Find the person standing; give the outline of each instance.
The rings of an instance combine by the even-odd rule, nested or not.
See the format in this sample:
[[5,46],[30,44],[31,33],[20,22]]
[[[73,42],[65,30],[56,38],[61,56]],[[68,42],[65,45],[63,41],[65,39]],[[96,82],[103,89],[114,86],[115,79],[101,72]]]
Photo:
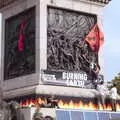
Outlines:
[[48,107],[53,108],[59,108],[58,103],[58,101],[54,95],[52,95],[46,99],[47,105]]
[[107,89],[106,88],[104,85],[104,81],[101,81],[99,85],[97,87],[98,93],[99,91],[98,98],[98,103],[99,107],[101,103],[102,106],[104,111],[105,107],[105,104],[106,92]]
[[116,111],[116,103],[117,95],[117,91],[116,84],[114,82],[112,89],[111,87],[110,93],[111,99],[112,111]]
[[36,108],[35,112],[33,116],[33,120],[44,120],[43,113],[41,112],[41,108],[39,102],[37,101],[35,105],[36,107]]

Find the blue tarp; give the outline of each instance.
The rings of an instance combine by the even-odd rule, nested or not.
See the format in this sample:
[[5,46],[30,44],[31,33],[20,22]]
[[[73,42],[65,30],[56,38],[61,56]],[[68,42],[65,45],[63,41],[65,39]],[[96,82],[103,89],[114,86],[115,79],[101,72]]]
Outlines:
[[120,120],[120,112],[115,112],[101,111],[94,111],[80,110],[75,110],[61,109],[57,109],[56,112],[56,120]]

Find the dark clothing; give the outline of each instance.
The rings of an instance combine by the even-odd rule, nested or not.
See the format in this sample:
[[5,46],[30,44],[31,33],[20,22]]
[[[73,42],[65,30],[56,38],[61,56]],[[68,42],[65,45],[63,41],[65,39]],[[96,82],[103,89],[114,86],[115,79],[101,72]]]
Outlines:
[[47,99],[47,104],[50,104],[51,102],[51,98],[49,96]]
[[54,98],[48,97],[47,100],[47,105],[52,108],[58,107],[58,104],[56,99]]
[[116,111],[116,99],[111,99],[112,111]]

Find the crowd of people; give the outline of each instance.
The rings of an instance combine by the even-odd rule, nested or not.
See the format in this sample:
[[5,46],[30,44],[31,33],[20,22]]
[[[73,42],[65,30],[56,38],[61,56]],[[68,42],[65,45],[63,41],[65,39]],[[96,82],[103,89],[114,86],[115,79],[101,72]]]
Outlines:
[[[116,84],[114,83],[109,91],[106,86],[105,86],[103,81],[101,81],[97,86],[98,95],[97,96],[98,102],[98,106],[102,105],[103,110],[106,110],[105,106],[106,102],[105,102],[107,97],[109,96],[111,104],[112,110],[112,111],[116,112],[116,108],[117,96],[118,96],[117,91]],[[55,120],[50,116],[43,117],[43,116],[40,109],[42,108],[40,107],[49,108],[59,108],[58,103],[58,99],[53,95],[50,96],[45,99],[45,103],[43,104],[38,104],[40,103],[36,102],[36,109],[35,113],[33,117],[33,120]],[[1,100],[0,98],[0,103],[4,102],[2,100],[2,93],[0,96]],[[2,105],[4,104],[0,104],[1,105]],[[12,108],[11,106],[10,109]],[[2,91],[1,89],[0,91]]]

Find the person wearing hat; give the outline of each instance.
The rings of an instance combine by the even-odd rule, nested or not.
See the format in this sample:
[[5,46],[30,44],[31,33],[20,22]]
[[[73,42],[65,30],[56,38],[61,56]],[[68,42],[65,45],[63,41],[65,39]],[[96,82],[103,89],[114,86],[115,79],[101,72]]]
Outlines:
[[112,107],[112,111],[116,111],[116,103],[117,95],[117,91],[116,84],[114,83],[110,91],[111,103]]

